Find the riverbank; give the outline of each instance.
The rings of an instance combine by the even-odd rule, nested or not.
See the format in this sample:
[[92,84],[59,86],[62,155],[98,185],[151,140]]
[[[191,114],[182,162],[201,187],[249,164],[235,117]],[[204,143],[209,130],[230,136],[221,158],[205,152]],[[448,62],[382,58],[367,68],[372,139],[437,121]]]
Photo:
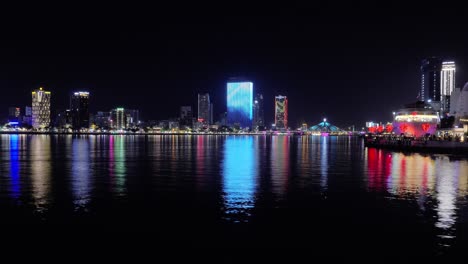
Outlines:
[[463,154],[468,155],[468,142],[445,141],[443,140],[425,140],[421,139],[401,138],[366,138],[363,144],[367,147],[382,148],[399,151],[416,152],[436,153],[451,154]]

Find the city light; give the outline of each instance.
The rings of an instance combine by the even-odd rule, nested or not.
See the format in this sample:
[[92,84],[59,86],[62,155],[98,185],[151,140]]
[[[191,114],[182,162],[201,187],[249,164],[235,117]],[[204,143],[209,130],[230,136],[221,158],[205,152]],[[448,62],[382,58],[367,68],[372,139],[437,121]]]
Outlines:
[[227,82],[227,115],[228,123],[232,125],[238,124],[242,127],[249,127],[252,125],[253,111],[253,82]]

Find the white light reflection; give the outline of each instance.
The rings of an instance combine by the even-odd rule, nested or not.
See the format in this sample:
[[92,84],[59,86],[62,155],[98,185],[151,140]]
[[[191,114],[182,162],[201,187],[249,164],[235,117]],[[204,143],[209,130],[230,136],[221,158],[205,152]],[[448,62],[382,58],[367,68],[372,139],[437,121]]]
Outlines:
[[74,197],[73,202],[76,209],[85,207],[90,199],[90,160],[89,139],[87,138],[79,137],[73,139],[72,148],[72,168],[71,166],[72,179],[71,179],[73,195]]
[[51,143],[49,135],[36,135],[31,137],[31,155],[29,159],[31,163],[30,167],[31,169],[31,174],[33,194],[34,201],[37,212],[44,212],[47,208],[50,202],[50,197],[49,197],[51,185],[50,181],[51,175]]

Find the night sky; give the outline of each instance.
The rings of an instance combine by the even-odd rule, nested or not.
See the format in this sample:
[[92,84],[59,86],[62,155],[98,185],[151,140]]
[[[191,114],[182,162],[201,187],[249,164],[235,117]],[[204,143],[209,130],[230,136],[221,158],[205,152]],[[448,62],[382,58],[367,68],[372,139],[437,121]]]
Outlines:
[[237,2],[228,6],[198,5],[188,6],[181,3],[177,7],[137,6],[61,6],[21,9],[3,9],[0,40],[0,116],[6,117],[9,106],[23,106],[31,104],[31,90],[40,86],[52,91],[52,109],[58,110],[67,108],[71,91],[86,90],[92,92],[91,111],[106,111],[119,106],[140,109],[143,119],[165,119],[178,116],[180,105],[196,105],[196,93],[208,92],[213,96],[215,120],[225,110],[226,80],[230,77],[243,77],[254,82],[254,92],[263,93],[265,98],[265,116],[267,124],[273,122],[274,94],[281,94],[289,97],[290,126],[294,127],[304,120],[310,125],[318,123],[324,117],[334,124],[343,127],[354,124],[358,127],[364,126],[365,121],[391,121],[391,112],[405,104],[416,100],[420,85],[420,62],[424,57],[437,56],[455,60],[457,64],[457,87],[468,81],[468,23],[462,7],[428,4],[410,6],[406,5],[332,4],[328,5],[288,6],[281,5],[253,6]]

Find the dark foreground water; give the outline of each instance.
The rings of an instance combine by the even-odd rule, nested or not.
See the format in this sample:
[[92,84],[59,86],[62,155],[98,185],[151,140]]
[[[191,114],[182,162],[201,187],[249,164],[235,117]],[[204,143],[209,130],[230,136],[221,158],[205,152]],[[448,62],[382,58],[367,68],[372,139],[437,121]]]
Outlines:
[[416,255],[440,257],[461,255],[468,246],[468,210],[467,206],[468,162],[466,158],[445,155],[409,154],[366,148],[357,137],[217,136],[88,136],[0,135],[0,230],[11,238],[20,237],[30,242],[51,235],[65,240],[76,237],[103,241],[126,236],[135,239],[142,237],[156,243],[180,247],[271,248],[285,249],[308,248],[308,254],[358,254],[362,256]]

